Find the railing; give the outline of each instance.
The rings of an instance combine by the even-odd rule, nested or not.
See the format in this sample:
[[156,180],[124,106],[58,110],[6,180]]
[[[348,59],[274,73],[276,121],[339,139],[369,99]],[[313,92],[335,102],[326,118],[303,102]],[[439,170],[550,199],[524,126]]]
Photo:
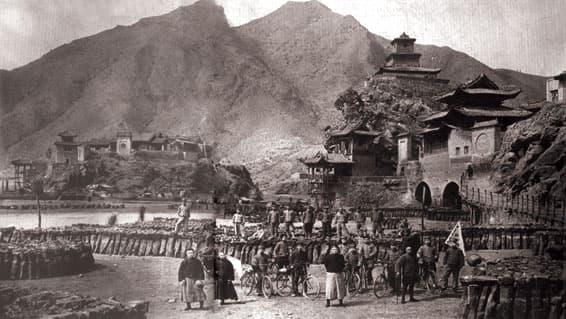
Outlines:
[[566,226],[566,202],[562,199],[557,199],[550,196],[544,197],[537,197],[524,193],[514,194],[510,192],[500,193],[495,193],[486,189],[475,188],[464,185],[460,194],[463,202],[475,207],[497,210],[505,210],[512,214],[522,217],[528,218],[536,222],[541,222],[552,225]]

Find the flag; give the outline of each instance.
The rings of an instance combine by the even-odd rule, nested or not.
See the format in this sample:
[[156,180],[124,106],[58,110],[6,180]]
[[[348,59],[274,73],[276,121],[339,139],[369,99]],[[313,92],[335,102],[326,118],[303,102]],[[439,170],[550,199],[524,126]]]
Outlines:
[[465,256],[466,255],[462,233],[461,226],[460,222],[458,221],[456,225],[451,232],[447,238],[445,242],[445,244],[447,244],[451,241],[456,240],[458,248],[460,248]]

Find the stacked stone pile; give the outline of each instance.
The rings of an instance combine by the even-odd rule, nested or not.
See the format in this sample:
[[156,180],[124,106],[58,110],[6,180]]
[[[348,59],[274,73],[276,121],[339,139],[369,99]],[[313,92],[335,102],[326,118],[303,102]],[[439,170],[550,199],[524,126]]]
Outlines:
[[0,318],[12,318],[16,319],[31,318],[67,319],[90,318],[121,319],[139,319],[146,318],[146,314],[148,310],[148,302],[132,302],[127,306],[113,299],[103,300],[97,298],[80,296],[68,292],[52,291],[14,287],[0,286]]
[[29,240],[22,240],[6,243],[0,243],[0,280],[13,279],[35,279],[68,275],[82,273],[89,271],[94,264],[91,246],[80,241],[69,241],[65,240],[57,241],[51,240],[47,241]]
[[545,277],[551,280],[561,280],[565,274],[566,268],[566,262],[559,260],[550,260],[550,259],[538,256],[531,257],[515,256],[516,257],[503,258],[487,262],[486,270],[486,274],[490,276],[497,277],[511,276],[515,278]]
[[[62,203],[50,203],[38,205],[41,210],[57,209],[120,209],[125,208],[125,204],[121,203],[120,204],[116,203],[73,203],[66,202]],[[35,204],[14,204],[12,205],[0,205],[0,210],[35,210],[39,207]]]

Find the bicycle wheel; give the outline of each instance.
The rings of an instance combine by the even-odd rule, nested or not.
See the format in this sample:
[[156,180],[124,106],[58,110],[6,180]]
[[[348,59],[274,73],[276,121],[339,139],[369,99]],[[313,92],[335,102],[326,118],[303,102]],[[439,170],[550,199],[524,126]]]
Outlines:
[[317,299],[319,297],[321,288],[319,281],[314,277],[312,275],[308,275],[304,280],[300,286],[302,288],[302,292],[301,292],[303,296],[311,300]]
[[355,296],[358,292],[361,286],[361,279],[359,275],[357,274],[353,274],[351,275],[350,275],[348,280],[347,283],[347,289],[348,293],[352,296]]
[[263,276],[262,283],[262,292],[265,298],[270,298],[272,295],[274,290],[272,280],[267,276]]
[[241,288],[245,295],[250,295],[253,291],[256,285],[256,281],[253,275],[249,273],[246,273],[241,277],[240,282]]
[[292,285],[290,276],[287,274],[278,274],[276,278],[275,287],[278,294],[283,297],[287,297],[291,295],[293,293],[292,289]]
[[373,291],[374,295],[379,299],[384,297],[388,295],[388,288],[389,290],[388,284],[385,277],[381,274],[379,277],[374,280]]

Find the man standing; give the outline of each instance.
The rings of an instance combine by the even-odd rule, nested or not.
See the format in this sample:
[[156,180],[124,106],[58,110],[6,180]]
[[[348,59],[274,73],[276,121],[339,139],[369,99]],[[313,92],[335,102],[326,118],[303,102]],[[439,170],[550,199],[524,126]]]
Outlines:
[[310,205],[307,210],[303,215],[303,226],[306,238],[310,238],[312,235],[313,226],[314,222],[314,208]]
[[418,301],[414,297],[414,284],[416,283],[418,275],[418,266],[417,261],[415,257],[412,253],[412,248],[408,245],[405,250],[405,254],[400,257],[395,265],[396,275],[401,277],[402,288],[401,297],[402,295],[401,302],[403,305],[405,302],[405,296],[408,290],[410,297],[409,301],[414,302]]
[[286,241],[287,237],[284,233],[281,236],[281,240],[278,242],[274,248],[274,252],[275,260],[279,270],[289,265],[289,249],[288,245]]
[[443,277],[443,285],[442,289],[443,291],[447,289],[448,281],[449,276],[452,274],[453,284],[453,289],[456,293],[458,287],[459,275],[461,269],[464,265],[464,256],[462,250],[457,247],[457,241],[454,237],[454,239],[448,243],[449,246],[446,251],[444,257],[443,263],[445,266],[445,271]]
[[308,263],[308,257],[306,252],[304,249],[303,245],[299,243],[296,247],[290,258],[291,269],[292,283],[293,296],[298,295],[298,282],[306,277],[307,273]]
[[384,219],[383,212],[377,208],[374,208],[372,212],[372,218],[371,216],[373,234],[374,236],[378,236],[379,234],[380,238],[383,234],[383,225]]
[[325,240],[327,236],[330,241],[332,235],[331,230],[332,217],[328,209],[327,208],[322,211],[322,212],[319,217],[321,221],[322,225],[322,232]]
[[244,221],[244,217],[241,213],[239,209],[237,209],[235,214],[233,216],[233,222],[235,230],[236,235],[239,239],[239,237],[244,237],[243,228]]
[[398,292],[398,286],[396,280],[396,276],[395,267],[396,263],[400,256],[400,253],[397,246],[395,244],[391,244],[390,249],[391,250],[387,252],[386,259],[385,257],[387,264],[387,277],[389,282],[389,286],[393,291],[396,295]]
[[262,292],[262,283],[263,277],[267,272],[268,257],[264,253],[264,245],[259,245],[256,255],[252,256],[251,264],[252,268],[257,279],[257,284],[256,288],[258,297]]
[[285,231],[288,236],[294,237],[294,226],[293,224],[295,216],[294,215],[294,211],[287,206],[286,205],[284,212]]
[[174,230],[176,235],[178,233],[181,226],[181,225],[185,226],[186,225],[186,221],[190,218],[190,209],[187,203],[187,198],[184,198],[181,205],[179,206],[177,211],[178,219],[175,225],[175,229]]
[[345,214],[344,209],[340,209],[336,214],[335,216],[335,220],[337,233],[338,238],[341,239],[344,235],[344,237],[348,235],[348,232],[346,226],[346,218]]
[[339,300],[339,305],[343,307],[343,299],[346,294],[346,290],[343,271],[345,267],[345,260],[343,255],[339,254],[338,249],[335,245],[330,249],[330,253],[325,257],[324,262],[325,267],[326,271],[326,297],[326,307],[330,307],[330,301],[337,299]]
[[182,288],[182,301],[186,302],[186,307],[184,310],[186,311],[191,309],[191,302],[199,302],[200,308],[202,309],[206,297],[203,290],[204,270],[200,261],[194,256],[194,251],[191,249],[187,249],[185,259],[181,262],[178,273],[178,280]]
[[366,217],[364,213],[362,211],[360,207],[356,210],[354,218],[355,218],[357,233],[359,236],[364,231],[365,227]]
[[417,257],[418,261],[422,268],[423,279],[426,283],[426,281],[430,272],[436,273],[436,263],[438,256],[435,248],[431,247],[431,243],[430,239],[426,238],[423,245],[418,249],[417,253]]
[[220,305],[224,305],[225,299],[232,299],[237,301],[238,297],[232,282],[234,279],[234,269],[232,263],[228,260],[223,252],[219,252],[218,259],[217,257],[214,269],[215,289],[215,299],[221,299]]
[[362,257],[362,264],[366,267],[367,271],[367,280],[370,284],[373,283],[373,277],[372,272],[376,258],[377,258],[378,251],[377,247],[373,241],[366,237],[363,241],[358,248]]
[[279,214],[277,210],[272,205],[270,210],[268,214],[268,223],[270,224],[271,232],[272,236],[276,236],[278,235],[279,227]]

